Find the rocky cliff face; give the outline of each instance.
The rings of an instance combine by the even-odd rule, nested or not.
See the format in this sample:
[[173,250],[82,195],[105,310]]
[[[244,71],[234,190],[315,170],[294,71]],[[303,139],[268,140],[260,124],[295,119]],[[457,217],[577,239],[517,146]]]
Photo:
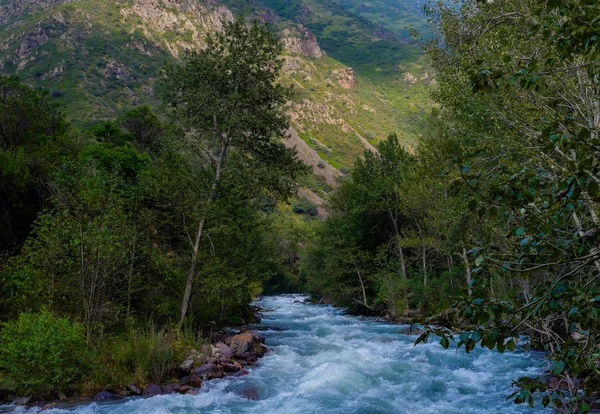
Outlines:
[[283,30],[281,34],[281,39],[285,49],[291,53],[299,54],[307,57],[319,59],[323,57],[323,53],[318,44],[316,36],[309,30],[301,26]]
[[0,3],[0,26],[2,26],[17,21],[30,14],[55,7],[62,4],[69,3],[76,0],[9,0],[5,3]]

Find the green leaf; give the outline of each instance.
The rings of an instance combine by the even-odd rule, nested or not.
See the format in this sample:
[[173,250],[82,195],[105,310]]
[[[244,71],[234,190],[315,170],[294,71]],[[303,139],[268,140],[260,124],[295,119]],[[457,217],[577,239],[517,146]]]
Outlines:
[[493,350],[495,346],[495,342],[492,336],[487,336],[483,339],[482,343],[484,346],[491,350]]
[[506,347],[510,352],[514,352],[515,348],[516,350],[516,345],[515,341],[511,339],[507,342]]
[[551,368],[551,373],[555,375],[560,375],[565,369],[565,362],[561,360],[559,361],[554,361]]
[[440,340],[440,344],[444,349],[448,349],[449,345],[449,341],[448,338],[444,337]]
[[521,228],[517,229],[515,233],[517,234],[515,235],[520,237],[525,231],[525,230],[522,226]]

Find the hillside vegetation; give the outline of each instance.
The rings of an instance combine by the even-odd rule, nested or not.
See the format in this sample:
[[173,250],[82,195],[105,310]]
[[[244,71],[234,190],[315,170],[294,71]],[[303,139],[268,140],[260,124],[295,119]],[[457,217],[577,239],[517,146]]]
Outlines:
[[[309,21],[298,20],[290,11],[292,6],[270,8],[269,2],[248,8],[245,2],[231,1],[205,3],[194,0],[179,2],[156,0],[90,1],[85,0],[36,2],[20,0],[3,4],[3,15],[0,25],[0,72],[17,75],[26,83],[49,90],[54,99],[65,106],[70,120],[79,128],[86,128],[98,122],[113,118],[144,103],[157,108],[163,64],[181,59],[185,50],[201,47],[203,35],[220,27],[221,21],[231,19],[234,12],[245,11],[248,19],[256,18],[271,22],[274,28],[285,40],[289,57],[284,73],[284,82],[298,88],[290,113],[294,126],[310,147],[315,148],[321,160],[337,169],[349,165],[368,143],[372,144],[395,131],[411,146],[421,131],[423,109],[428,105],[424,87],[429,82],[429,75],[419,62],[418,48],[400,39],[379,39],[377,26],[363,19],[349,26],[351,20],[341,8],[332,11],[329,2],[311,4],[315,11]],[[387,60],[379,62],[379,56],[384,56]],[[340,32],[339,27],[346,27],[346,32]],[[405,70],[398,68],[401,61]]]

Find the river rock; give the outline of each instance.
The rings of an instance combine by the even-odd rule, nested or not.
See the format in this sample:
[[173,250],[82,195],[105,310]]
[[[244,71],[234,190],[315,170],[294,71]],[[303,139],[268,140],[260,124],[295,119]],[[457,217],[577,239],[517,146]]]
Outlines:
[[265,343],[266,339],[266,338],[263,333],[257,330],[251,330],[249,331],[255,339],[256,340],[261,343]]
[[202,385],[202,381],[201,377],[195,375],[191,377],[189,381],[189,385],[195,388],[200,388]]
[[238,372],[237,376],[244,376],[249,374],[249,371],[245,370],[247,369],[242,369]]
[[130,384],[126,386],[133,394],[137,395],[141,395],[142,393],[142,392],[138,387],[133,384]]
[[116,396],[111,393],[107,391],[103,391],[96,394],[93,399],[96,401],[102,401],[111,399]]
[[258,357],[262,357],[267,350],[262,346],[262,342],[264,342],[264,335],[257,331],[246,331],[246,332],[236,335],[227,339],[227,345],[231,348],[234,357],[250,360],[254,360]]
[[192,375],[207,379],[221,378],[224,376],[222,368],[217,365],[213,363],[209,363],[193,370]]
[[43,406],[40,411],[43,411],[55,408],[57,407],[57,403],[56,402],[52,402]]
[[222,363],[222,368],[224,372],[231,373],[235,373],[240,371],[241,369],[240,367],[235,365],[235,364],[226,363]]
[[233,355],[231,348],[224,343],[222,342],[218,342],[218,343],[214,345],[219,349],[223,357],[228,359],[232,357]]
[[[206,363],[207,359],[207,355],[204,354],[204,348],[202,354],[197,351],[198,350],[192,349],[189,353],[184,362],[190,360],[194,361],[193,362],[192,367],[195,366],[200,366]],[[206,352],[211,354],[211,350],[210,349]]]
[[31,396],[27,396],[25,397],[20,397],[18,398],[14,401],[13,402],[14,405],[18,405],[23,406],[28,404],[32,397]]
[[250,400],[257,400],[259,399],[259,395],[257,391],[254,387],[250,386],[246,386],[248,387],[245,387],[239,391],[239,395],[243,398]]
[[192,359],[185,359],[179,367],[178,371],[179,377],[183,377],[184,376],[189,375],[194,365],[194,360]]
[[424,333],[425,332],[423,329],[416,327],[409,326],[411,327],[404,328],[399,331],[399,334],[408,335],[420,335]]
[[158,395],[162,395],[165,394],[165,390],[160,386],[155,384],[149,384],[144,390],[142,395],[145,397],[150,397]]
[[192,390],[192,387],[189,385],[181,385],[175,390],[179,393],[182,394],[186,394]]

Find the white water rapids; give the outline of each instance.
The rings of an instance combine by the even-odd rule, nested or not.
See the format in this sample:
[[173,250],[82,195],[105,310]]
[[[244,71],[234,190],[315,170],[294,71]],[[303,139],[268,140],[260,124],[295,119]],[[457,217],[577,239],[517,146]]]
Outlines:
[[[146,414],[231,413],[280,414],[321,413],[326,414],[425,413],[528,413],[536,411],[525,405],[516,405],[505,399],[511,392],[511,380],[527,374],[534,375],[542,370],[545,363],[539,356],[525,353],[501,354],[479,348],[467,356],[463,350],[445,350],[436,342],[413,347],[416,336],[399,335],[400,326],[375,321],[370,318],[347,316],[340,310],[329,306],[293,303],[306,298],[292,295],[265,297],[261,304],[265,309],[262,325],[271,352],[250,369],[250,375],[205,382],[199,395],[165,395],[147,399],[135,398],[113,403],[85,405],[68,410],[53,409],[43,413],[110,414]],[[257,391],[258,400],[248,400],[240,397],[240,390],[250,387]]]

